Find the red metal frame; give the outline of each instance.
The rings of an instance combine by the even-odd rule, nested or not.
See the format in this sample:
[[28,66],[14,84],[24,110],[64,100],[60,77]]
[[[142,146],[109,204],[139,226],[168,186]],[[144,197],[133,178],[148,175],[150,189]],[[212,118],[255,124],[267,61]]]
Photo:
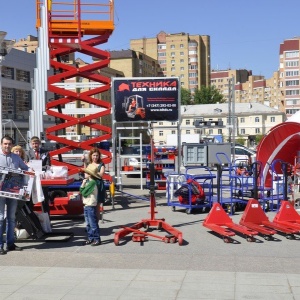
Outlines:
[[[155,213],[156,215],[155,206],[155,198],[154,193],[150,195],[150,211],[151,219],[143,219],[139,222],[130,227],[123,226],[123,229],[115,233],[114,241],[115,245],[119,245],[119,240],[124,237],[133,232],[132,239],[133,241],[138,242],[144,241],[148,236],[159,239],[166,243],[173,243],[178,242],[179,246],[183,244],[182,232],[176,229],[167,223],[166,224],[165,219],[155,219]],[[150,227],[155,227],[158,229],[164,229],[168,234],[164,236],[157,235],[146,231],[140,230],[142,228],[147,229]]]
[[203,222],[203,226],[204,226],[217,233],[223,237],[224,242],[228,243],[232,239],[229,237],[235,236],[235,231],[244,234],[246,237],[247,241],[251,242],[255,240],[254,236],[258,234],[258,232],[241,225],[235,224],[232,220],[227,214],[219,203],[214,203],[209,213]]
[[[86,150],[90,150],[93,144],[106,140],[110,140],[112,132],[111,128],[94,122],[99,118],[111,114],[111,104],[104,100],[95,98],[96,96],[110,89],[110,78],[102,75],[98,71],[108,66],[110,61],[110,56],[109,52],[98,49],[96,46],[106,43],[114,28],[113,21],[113,2],[108,0],[102,0],[108,4],[92,3],[86,3],[86,1],[76,0],[65,0],[61,1],[47,1],[48,33],[50,53],[50,65],[55,70],[55,74],[48,77],[48,91],[52,92],[56,95],[56,99],[46,104],[46,114],[61,119],[62,123],[46,129],[46,135],[48,140],[52,140],[62,145],[60,149],[50,151],[51,165],[67,166],[69,175],[77,174],[80,170],[79,166],[59,161],[53,157],[60,154],[67,154],[74,149],[79,148]],[[101,134],[86,141],[80,142],[69,140],[63,137],[58,137],[58,131],[74,125],[83,125],[98,130]],[[78,100],[93,105],[101,109],[101,111],[87,116],[77,118],[73,116],[62,113],[62,108],[67,104]],[[54,85],[73,78],[76,83],[76,78],[84,78],[99,84],[95,87],[85,91],[77,90],[70,90]],[[81,67],[68,64],[63,61],[63,56],[72,53],[82,53],[93,58],[94,62]],[[103,161],[106,164],[111,161],[111,152],[100,149],[104,157]],[[37,27],[41,23],[40,16],[40,8],[42,1],[37,0]],[[91,16],[102,18],[101,20],[86,19]],[[93,35],[93,37],[84,40],[85,35]],[[108,175],[105,179],[111,179]]]

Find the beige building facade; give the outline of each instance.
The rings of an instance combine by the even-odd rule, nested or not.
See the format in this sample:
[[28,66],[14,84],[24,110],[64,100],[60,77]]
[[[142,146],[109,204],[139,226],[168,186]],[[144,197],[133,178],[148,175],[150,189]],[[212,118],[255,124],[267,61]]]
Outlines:
[[[217,136],[222,138],[223,142],[226,142],[233,138],[238,139],[246,146],[253,146],[255,143],[255,137],[266,134],[271,128],[280,123],[284,122],[286,118],[284,113],[265,105],[258,103],[236,103],[234,111],[229,112],[229,107],[226,102],[221,104],[213,104],[195,105],[181,106],[180,136],[185,135],[197,134],[194,138],[195,143],[205,139],[211,139]],[[164,122],[158,122],[154,124],[154,140],[156,145],[167,145],[168,135],[178,135],[177,126],[177,122],[170,123],[166,121]],[[196,127],[197,120],[208,121],[212,124],[216,124],[217,122],[221,122],[222,126],[218,126],[214,125],[210,126]],[[229,130],[234,122],[234,132]],[[236,121],[230,123],[229,117]]]

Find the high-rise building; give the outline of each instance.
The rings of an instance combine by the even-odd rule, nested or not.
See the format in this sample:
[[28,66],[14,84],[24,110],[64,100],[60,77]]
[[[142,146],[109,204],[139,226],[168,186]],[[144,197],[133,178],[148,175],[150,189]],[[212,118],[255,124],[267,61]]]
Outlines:
[[289,39],[280,44],[280,65],[279,69],[280,75],[280,85],[282,93],[282,100],[284,103],[287,117],[295,113],[300,110],[300,74],[299,76],[300,68],[300,58],[299,54],[300,42],[300,38],[299,37],[295,38]]
[[165,77],[179,77],[181,82],[181,87],[188,89],[193,93],[196,89],[200,89],[203,86],[210,86],[210,36],[192,35],[185,33],[180,33],[168,34],[162,31],[157,36],[152,38],[132,39],[130,42],[130,49],[136,51],[141,52],[157,60],[161,70],[160,76]]

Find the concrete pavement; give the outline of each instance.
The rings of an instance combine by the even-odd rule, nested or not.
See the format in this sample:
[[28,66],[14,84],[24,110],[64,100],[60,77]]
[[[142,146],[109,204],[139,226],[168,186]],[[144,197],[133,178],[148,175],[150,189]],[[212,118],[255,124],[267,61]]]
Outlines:
[[[25,249],[21,252],[12,252],[0,257],[0,299],[300,299],[300,244],[299,235],[293,240],[288,240],[284,235],[276,234],[274,241],[267,241],[258,236],[255,242],[247,242],[243,236],[236,235],[233,243],[227,244],[218,236],[201,225],[207,214],[197,211],[187,214],[182,210],[173,211],[167,203],[164,191],[156,191],[157,208],[156,218],[164,218],[166,222],[183,233],[184,242],[182,246],[175,244],[167,244],[151,237],[143,243],[132,241],[130,235],[121,240],[119,246],[114,245],[114,234],[123,226],[129,226],[149,217],[149,203],[129,195],[134,195],[148,199],[149,194],[148,190],[124,189],[128,194],[117,193],[115,209],[105,205],[104,223],[100,222],[102,241],[102,245],[97,247],[82,246],[85,236],[83,218],[73,218],[52,217],[52,226],[54,231],[71,230],[75,235],[67,242],[46,242],[42,240],[19,240],[17,244]],[[239,222],[243,212],[239,212],[230,218],[235,222]],[[271,221],[277,212],[268,212],[268,216]],[[153,234],[164,235],[163,231],[154,229]]]

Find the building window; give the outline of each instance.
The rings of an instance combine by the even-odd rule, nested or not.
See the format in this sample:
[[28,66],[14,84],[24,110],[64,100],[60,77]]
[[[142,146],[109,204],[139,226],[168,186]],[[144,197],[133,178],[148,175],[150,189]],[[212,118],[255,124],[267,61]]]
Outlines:
[[180,48],[184,48],[184,44],[180,44]]
[[300,85],[299,84],[299,80],[290,80],[286,81],[286,86]]
[[240,132],[240,134],[244,135],[245,133],[245,129],[241,129]]
[[209,129],[209,132],[208,130],[209,135],[212,135],[213,133],[213,129]]
[[285,55],[286,58],[290,58],[299,57],[299,51],[289,51],[291,52],[286,52]]
[[159,125],[163,125],[163,122],[159,122]]
[[184,56],[184,52],[182,50],[180,53],[180,56]]
[[190,120],[186,120],[186,125],[190,125]]
[[172,122],[171,125],[176,125],[176,122]]
[[171,134],[176,134],[176,132],[177,131],[173,130],[172,129]]
[[293,60],[295,61],[286,61],[285,64],[286,67],[298,67],[299,65],[299,61]]
[[190,134],[190,130],[186,130],[186,134]]
[[159,136],[163,136],[163,131],[159,131]]
[[222,129],[218,129],[218,134],[222,134]]
[[255,133],[258,134],[260,133],[260,128],[255,128]]
[[170,47],[171,49],[175,49],[175,45],[173,43]]
[[271,122],[275,122],[275,117],[271,117],[270,120]]
[[184,63],[184,59],[180,59],[180,63]]
[[256,123],[260,122],[259,117],[255,117],[255,123]]
[[14,79],[14,69],[9,67],[3,66],[2,67],[2,77],[10,79]]
[[171,52],[171,56],[174,57],[175,56],[175,52]]
[[166,49],[166,44],[158,44],[157,48],[158,50],[162,50]]

